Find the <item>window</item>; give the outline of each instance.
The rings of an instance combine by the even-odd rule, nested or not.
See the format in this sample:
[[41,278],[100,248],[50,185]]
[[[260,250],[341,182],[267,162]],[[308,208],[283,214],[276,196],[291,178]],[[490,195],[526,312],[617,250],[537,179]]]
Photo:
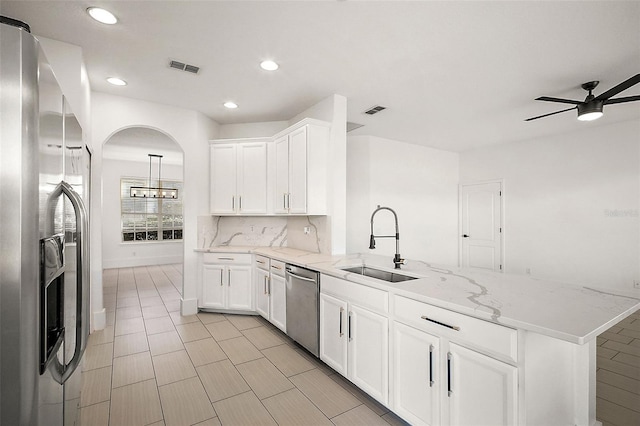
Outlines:
[[[135,186],[148,186],[149,182],[144,178],[121,178],[121,233],[123,242],[150,241],[182,240],[183,228],[182,201],[182,181],[162,180],[162,187],[169,187],[178,189],[178,198],[172,199],[130,197],[130,187]],[[151,181],[151,186],[160,186],[157,181]]]

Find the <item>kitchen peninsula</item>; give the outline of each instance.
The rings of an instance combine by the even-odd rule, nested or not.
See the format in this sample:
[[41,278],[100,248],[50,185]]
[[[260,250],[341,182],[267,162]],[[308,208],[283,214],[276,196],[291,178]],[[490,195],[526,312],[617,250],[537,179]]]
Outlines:
[[[538,425],[543,424],[596,425],[595,408],[596,336],[640,308],[640,299],[604,292],[597,289],[508,274],[472,271],[409,260],[400,272],[417,279],[396,283],[390,283],[343,270],[350,267],[363,265],[392,270],[391,258],[370,254],[326,255],[281,247],[235,247],[226,246],[196,250],[200,256],[206,252],[254,254],[312,269],[321,273],[321,303],[320,333],[321,359],[406,420],[415,424],[457,424],[480,418],[495,420],[502,424]],[[332,354],[342,354],[338,333],[334,333],[330,301],[344,303],[351,324],[351,314],[361,308],[365,315],[356,316],[354,328],[368,315],[381,319],[382,336],[362,346],[371,351],[364,353],[351,349],[365,333],[344,337],[346,366]],[[359,363],[373,361],[380,363],[376,378],[357,369]],[[371,297],[357,299],[362,289],[370,292]]]

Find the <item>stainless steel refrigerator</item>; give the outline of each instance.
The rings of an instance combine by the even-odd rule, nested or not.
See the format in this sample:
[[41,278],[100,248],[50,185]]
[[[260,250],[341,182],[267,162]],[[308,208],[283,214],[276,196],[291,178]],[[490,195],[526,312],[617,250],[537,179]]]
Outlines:
[[89,198],[90,154],[83,140],[81,127],[62,94],[53,71],[35,37],[31,34],[28,25],[0,16],[0,338],[0,425],[74,425],[77,418],[81,386],[81,364],[89,333],[89,272],[88,217],[85,202]]

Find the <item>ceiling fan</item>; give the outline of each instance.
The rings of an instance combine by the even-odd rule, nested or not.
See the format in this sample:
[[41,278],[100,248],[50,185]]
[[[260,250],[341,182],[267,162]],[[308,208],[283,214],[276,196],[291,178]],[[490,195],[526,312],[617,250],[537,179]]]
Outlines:
[[578,120],[585,121],[590,121],[600,118],[603,114],[603,109],[604,105],[625,103],[636,101],[640,101],[640,95],[624,97],[613,99],[611,98],[621,92],[639,83],[640,83],[640,75],[639,73],[596,97],[591,93],[598,85],[600,81],[593,81],[582,84],[581,87],[589,93],[584,101],[578,101],[544,96],[534,99],[536,100],[561,103],[577,105],[574,107],[530,118],[524,121],[530,121],[542,118],[576,109],[578,114]]

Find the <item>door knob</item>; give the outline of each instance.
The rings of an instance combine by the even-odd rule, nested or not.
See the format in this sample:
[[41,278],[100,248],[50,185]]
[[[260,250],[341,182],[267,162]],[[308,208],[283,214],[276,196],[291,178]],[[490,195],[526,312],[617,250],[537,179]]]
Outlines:
[[469,238],[470,236],[466,234],[463,234],[462,237],[465,238]]

